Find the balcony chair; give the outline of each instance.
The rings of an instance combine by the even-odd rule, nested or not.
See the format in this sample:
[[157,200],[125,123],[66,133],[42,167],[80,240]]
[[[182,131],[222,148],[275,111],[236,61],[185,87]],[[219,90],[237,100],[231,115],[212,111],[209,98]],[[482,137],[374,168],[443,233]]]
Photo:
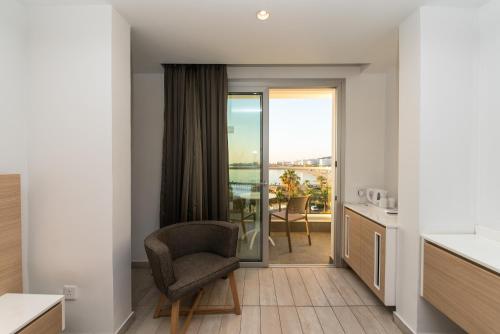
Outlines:
[[289,248],[289,252],[291,253],[292,249],[290,231],[290,223],[303,219],[305,223],[306,232],[308,239],[309,246],[311,246],[311,241],[308,218],[307,215],[308,201],[309,203],[310,196],[304,196],[300,197],[294,197],[290,198],[287,204],[286,210],[284,211],[271,212],[270,214],[269,221],[271,222],[274,217],[280,221],[285,222]]
[[[145,248],[152,271],[155,284],[161,293],[159,300],[154,313],[154,317],[165,316],[171,316],[170,334],[185,333],[194,314],[234,313],[238,315],[241,313],[234,273],[239,267],[239,260],[236,256],[236,247],[238,235],[238,226],[230,223],[217,221],[199,221],[169,225],[151,234],[144,241]],[[233,299],[233,305],[214,307],[200,307],[199,303],[204,292],[203,287],[212,282],[228,276]],[[196,294],[191,308],[181,309],[180,304],[181,298],[190,297]],[[178,332],[179,314],[187,314],[183,328]]]
[[252,205],[254,208],[256,204],[254,200],[250,200],[249,206],[249,210],[246,211],[246,198],[235,198],[232,202],[232,207],[230,210],[230,221],[234,223],[239,223],[242,228],[242,235],[241,239],[244,240],[247,238],[247,231],[246,224],[249,219],[254,222],[256,221],[256,214],[255,210],[252,210]]

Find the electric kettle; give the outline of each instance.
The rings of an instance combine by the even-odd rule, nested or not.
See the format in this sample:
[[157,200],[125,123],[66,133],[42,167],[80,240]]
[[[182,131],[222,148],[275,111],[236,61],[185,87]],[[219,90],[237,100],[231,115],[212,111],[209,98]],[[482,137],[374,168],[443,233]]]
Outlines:
[[381,206],[381,201],[386,203],[387,206],[387,196],[388,192],[386,190],[374,188],[368,188],[366,191],[366,195],[368,202],[369,202],[377,206]]

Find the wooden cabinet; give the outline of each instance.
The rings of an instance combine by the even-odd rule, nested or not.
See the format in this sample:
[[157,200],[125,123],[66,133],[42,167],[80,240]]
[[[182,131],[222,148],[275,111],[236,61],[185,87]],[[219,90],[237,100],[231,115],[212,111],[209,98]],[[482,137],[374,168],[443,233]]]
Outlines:
[[424,242],[423,283],[422,296],[439,310],[469,333],[500,333],[500,275],[467,260],[453,253],[426,241]]
[[0,175],[0,296],[9,292],[14,292],[18,293],[22,292],[22,266],[21,261],[22,257],[21,252],[21,196],[20,175]]
[[0,333],[14,333],[29,334],[33,333],[54,334],[61,333],[64,329],[64,296],[60,295],[28,294],[23,294],[22,278],[21,221],[21,182],[20,175],[11,174],[9,175],[0,175]]
[[[386,279],[387,275],[386,264],[386,246],[387,242],[386,237],[387,233],[385,227],[372,221],[357,213],[347,208],[344,211],[344,252],[343,256],[348,265],[352,268],[363,281],[385,305],[393,305],[393,293],[388,299],[386,295]],[[394,280],[391,277],[391,284]]]
[[18,332],[20,334],[35,334],[39,333],[50,334],[57,334],[61,333],[62,329],[62,307],[61,303],[59,303],[53,307],[32,322]]
[[361,266],[359,274],[361,278],[377,296],[379,299],[384,300],[385,280],[385,234],[386,236],[385,228],[377,224],[366,219],[365,218],[361,225]]
[[344,238],[345,242],[344,253],[344,258],[351,268],[352,268],[356,271],[359,271],[361,267],[361,228],[360,223],[359,216],[350,210],[346,210],[344,217],[344,232],[345,234]]
[[28,294],[7,293],[0,296],[0,333],[12,333],[29,334],[33,333],[54,334],[60,334],[64,329],[64,296],[60,295]]

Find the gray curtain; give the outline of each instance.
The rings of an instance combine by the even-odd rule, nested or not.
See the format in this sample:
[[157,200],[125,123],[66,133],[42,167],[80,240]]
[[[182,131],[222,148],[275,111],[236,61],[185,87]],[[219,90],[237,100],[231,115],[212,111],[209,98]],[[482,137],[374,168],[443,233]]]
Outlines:
[[160,223],[161,227],[179,222],[210,219],[228,221],[228,153],[227,130],[227,73],[225,65],[192,65],[166,64],[164,80],[165,98],[162,176],[160,208]]

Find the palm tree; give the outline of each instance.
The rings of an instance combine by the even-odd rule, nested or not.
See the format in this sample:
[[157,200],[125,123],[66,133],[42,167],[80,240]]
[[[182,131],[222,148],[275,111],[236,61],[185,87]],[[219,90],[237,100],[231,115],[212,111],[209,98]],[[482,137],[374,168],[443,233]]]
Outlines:
[[281,210],[281,203],[285,201],[286,197],[283,191],[282,187],[278,187],[275,192],[276,198],[277,203],[278,201],[278,206],[280,212]]
[[305,195],[312,195],[314,191],[314,189],[311,184],[309,180],[305,180],[303,183],[304,191]]
[[327,184],[327,178],[321,175],[318,175],[316,179],[318,183],[320,186],[321,187],[326,186]]
[[317,191],[316,187],[311,184],[309,180],[306,180],[303,182],[304,192],[305,195],[310,197],[309,205],[308,209],[309,211],[312,204],[313,206],[316,196],[315,195]]
[[280,180],[282,184],[286,187],[288,198],[292,197],[292,196],[296,191],[298,187],[300,184],[300,178],[293,169],[286,169],[280,177]]
[[322,187],[319,193],[319,196],[320,200],[323,204],[324,205],[323,210],[325,212],[327,211],[329,199],[329,187]]
[[328,207],[329,201],[329,196],[330,188],[328,184],[328,180],[325,176],[319,175],[316,179],[320,186],[319,197],[319,199],[323,205],[323,211],[326,212]]

